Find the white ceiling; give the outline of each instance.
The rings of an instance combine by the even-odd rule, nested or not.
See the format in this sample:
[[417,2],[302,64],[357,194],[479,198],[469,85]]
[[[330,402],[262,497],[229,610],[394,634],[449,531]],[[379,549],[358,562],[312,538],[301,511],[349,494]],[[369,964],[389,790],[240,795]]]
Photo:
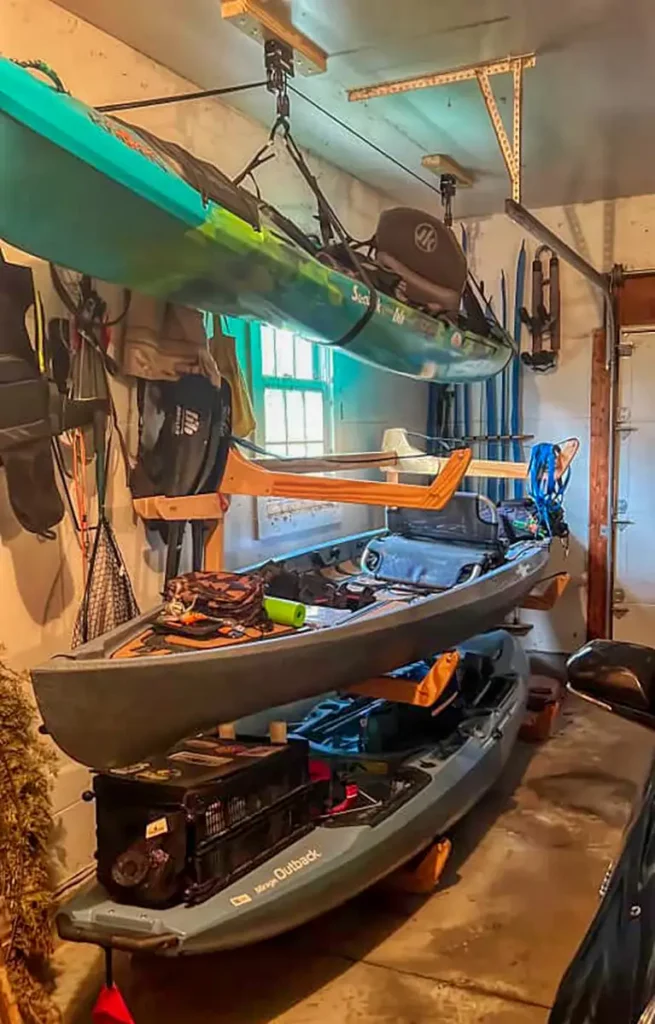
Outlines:
[[[294,22],[330,54],[327,75],[296,79],[295,87],[434,186],[437,179],[420,166],[423,154],[445,152],[477,175],[476,186],[459,194],[456,213],[472,215],[498,210],[509,191],[504,166],[475,82],[349,104],[347,88],[530,51],[538,52],[537,68],[525,72],[524,133],[524,202],[532,208],[655,192],[655,5],[651,0],[293,0]],[[62,5],[205,89],[259,80],[264,76],[262,47],[222,20],[218,0],[62,0]],[[292,123],[299,143],[404,203],[427,206],[439,201],[434,193],[300,98],[292,96]],[[273,99],[263,88],[231,97],[228,102],[265,124],[273,120]],[[511,84],[504,76],[493,79],[501,110],[511,114]]]

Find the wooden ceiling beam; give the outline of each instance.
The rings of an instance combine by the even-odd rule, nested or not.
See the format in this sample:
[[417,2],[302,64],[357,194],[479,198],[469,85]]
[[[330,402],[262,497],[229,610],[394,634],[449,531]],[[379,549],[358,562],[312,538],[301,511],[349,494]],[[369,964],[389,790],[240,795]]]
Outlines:
[[245,34],[262,42],[271,37],[281,40],[293,49],[295,69],[301,74],[308,75],[326,72],[328,54],[310,38],[294,26],[288,17],[284,4],[267,0],[221,0],[221,14],[223,19],[232,23]]

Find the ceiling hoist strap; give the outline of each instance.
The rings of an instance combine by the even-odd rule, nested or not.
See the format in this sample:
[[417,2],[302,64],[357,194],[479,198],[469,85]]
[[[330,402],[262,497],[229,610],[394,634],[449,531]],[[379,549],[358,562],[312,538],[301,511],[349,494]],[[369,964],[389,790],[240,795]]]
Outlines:
[[337,235],[356,273],[369,292],[368,306],[362,315],[341,338],[331,343],[339,347],[350,344],[368,323],[378,307],[378,293],[371,279],[351,244],[352,240],[343,226],[306,162],[291,132],[288,87],[288,78],[294,74],[292,51],[278,40],[268,40],[265,49],[265,63],[267,75],[267,89],[276,96],[276,117],[266,142],[257,152],[239,175],[232,181],[237,187],[260,166],[275,156],[273,147],[279,132],[282,136],[288,153],[316,199],[322,240],[325,247],[333,243]]

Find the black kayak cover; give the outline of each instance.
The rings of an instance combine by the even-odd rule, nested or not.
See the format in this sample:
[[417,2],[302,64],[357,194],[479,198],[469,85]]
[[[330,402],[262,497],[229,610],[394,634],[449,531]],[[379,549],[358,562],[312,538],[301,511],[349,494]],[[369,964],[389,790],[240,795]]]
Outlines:
[[581,945],[562,980],[549,1019],[549,1024],[637,1024],[655,992],[655,760],[642,796],[627,832],[624,846],[599,909]]

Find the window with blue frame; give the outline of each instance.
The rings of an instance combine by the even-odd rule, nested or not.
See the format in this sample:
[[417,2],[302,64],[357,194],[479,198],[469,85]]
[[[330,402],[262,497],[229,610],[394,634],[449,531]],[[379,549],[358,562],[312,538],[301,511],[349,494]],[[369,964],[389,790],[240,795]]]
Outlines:
[[333,449],[333,389],[332,356],[328,348],[309,342],[299,335],[264,324],[251,324],[249,328],[250,342],[250,375],[257,427],[257,441],[269,454],[284,457],[319,456]]
[[[319,456],[334,450],[333,355],[328,348],[309,342],[299,335],[264,324],[225,317],[225,329],[236,338],[238,357],[249,384],[257,425],[255,441],[272,456],[291,457]],[[256,500],[256,522],[259,539],[274,539],[339,524],[342,510],[338,504],[322,501],[309,502],[286,498],[261,498]]]

